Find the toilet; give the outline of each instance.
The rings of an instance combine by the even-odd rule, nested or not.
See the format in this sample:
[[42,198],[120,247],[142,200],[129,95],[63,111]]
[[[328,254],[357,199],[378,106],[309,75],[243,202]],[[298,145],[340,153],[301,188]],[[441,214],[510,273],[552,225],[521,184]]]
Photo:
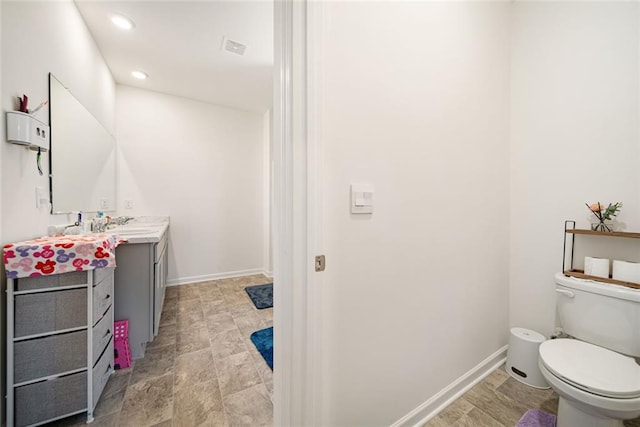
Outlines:
[[560,397],[557,418],[557,427],[623,427],[623,420],[632,419],[640,416],[640,359],[634,359],[640,357],[640,290],[598,282],[568,277],[559,272],[555,277],[559,321],[565,333],[574,338],[549,339],[540,345],[538,362],[542,375]]

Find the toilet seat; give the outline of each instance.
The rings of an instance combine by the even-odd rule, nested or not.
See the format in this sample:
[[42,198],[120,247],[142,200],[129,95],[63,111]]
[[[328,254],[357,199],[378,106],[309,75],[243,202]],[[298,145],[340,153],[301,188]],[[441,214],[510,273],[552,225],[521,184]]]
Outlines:
[[640,397],[640,367],[632,358],[595,345],[574,339],[556,339],[546,341],[540,345],[539,350],[540,361],[549,372],[560,379],[586,392],[606,397],[620,399],[631,399]]

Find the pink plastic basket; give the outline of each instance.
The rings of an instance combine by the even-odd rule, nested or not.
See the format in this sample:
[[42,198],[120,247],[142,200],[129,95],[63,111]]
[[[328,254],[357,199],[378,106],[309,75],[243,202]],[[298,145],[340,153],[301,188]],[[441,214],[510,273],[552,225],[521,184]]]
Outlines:
[[128,339],[128,320],[123,320],[114,322],[114,367],[117,369],[121,369],[128,368],[132,364],[130,349]]
[[119,321],[115,321],[114,324],[114,338],[116,341],[120,339],[128,339],[128,320],[123,320]]

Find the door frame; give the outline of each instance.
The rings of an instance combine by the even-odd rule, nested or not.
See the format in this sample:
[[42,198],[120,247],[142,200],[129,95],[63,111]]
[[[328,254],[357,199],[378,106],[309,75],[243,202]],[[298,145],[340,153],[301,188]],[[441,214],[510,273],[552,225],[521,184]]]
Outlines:
[[312,101],[320,90],[317,71],[318,50],[314,48],[319,36],[320,25],[312,25],[314,32],[309,31],[309,23],[316,23],[319,16],[320,4],[303,0],[274,0],[274,80],[273,129],[272,133],[274,181],[273,215],[274,319],[274,426],[306,426],[321,425],[322,403],[321,395],[322,359],[320,342],[321,332],[321,281],[323,273],[315,272],[315,256],[321,254],[321,188],[322,176],[318,110]]

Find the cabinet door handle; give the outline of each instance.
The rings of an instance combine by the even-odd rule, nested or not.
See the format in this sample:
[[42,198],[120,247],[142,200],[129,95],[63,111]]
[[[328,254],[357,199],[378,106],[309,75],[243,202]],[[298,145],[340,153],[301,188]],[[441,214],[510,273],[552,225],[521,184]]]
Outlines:
[[111,364],[109,364],[106,370],[101,379],[101,383],[105,383],[108,380],[113,368],[112,368]]
[[556,289],[556,292],[560,294],[564,295],[569,298],[574,298],[575,296],[574,292],[567,290],[560,289]]
[[101,300],[100,307],[103,308],[109,303],[111,299],[111,295],[109,294],[108,293],[102,301]]

